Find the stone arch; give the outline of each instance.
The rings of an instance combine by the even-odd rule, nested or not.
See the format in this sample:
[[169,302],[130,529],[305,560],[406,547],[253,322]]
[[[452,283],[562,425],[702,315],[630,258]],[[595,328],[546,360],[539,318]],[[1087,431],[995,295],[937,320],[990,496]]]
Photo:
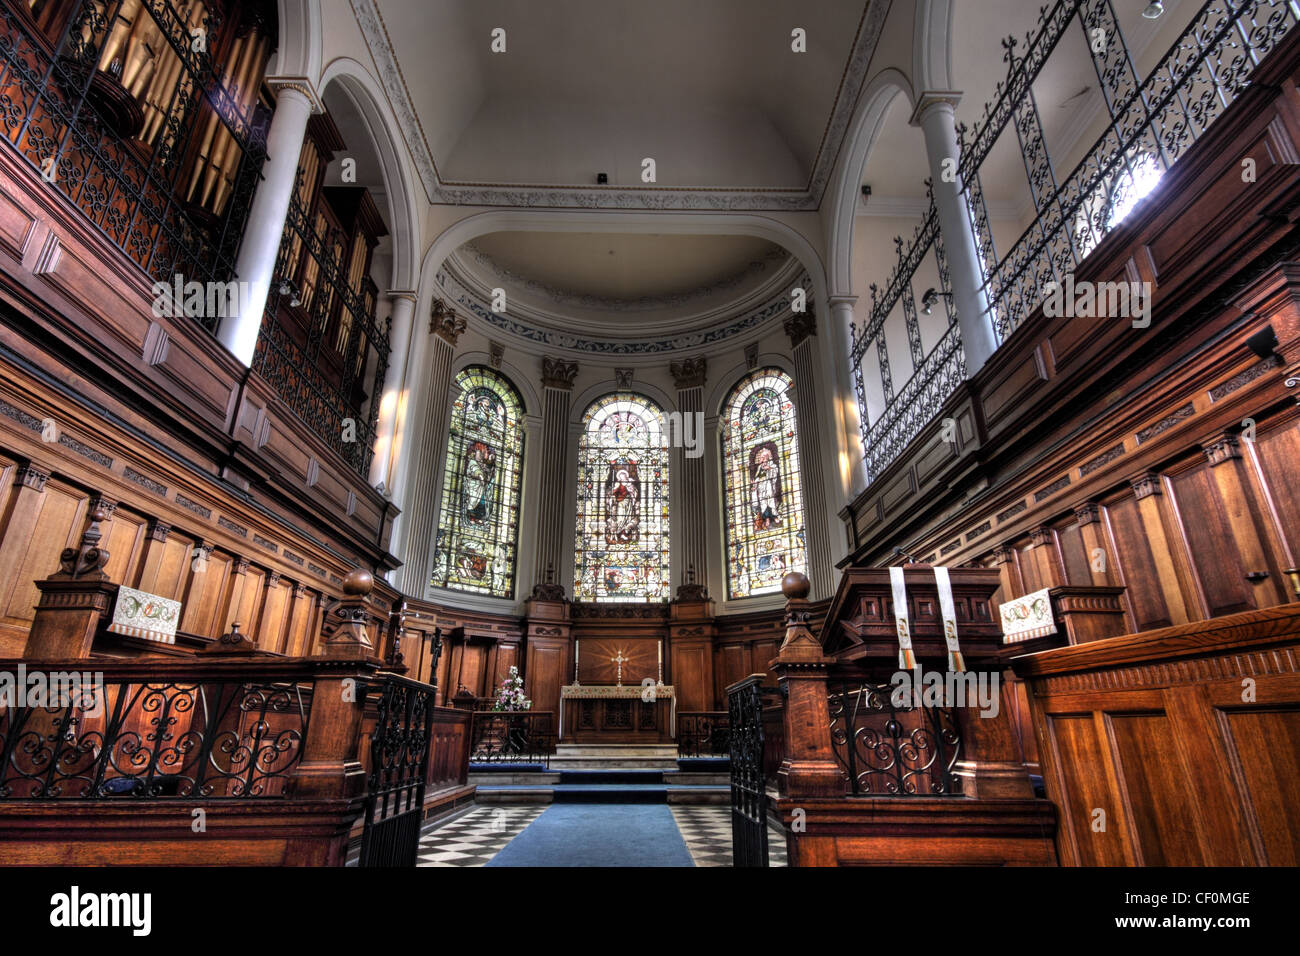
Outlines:
[[831,207],[827,218],[828,282],[831,296],[846,297],[855,295],[852,285],[852,247],[855,216],[860,197],[860,184],[870,152],[880,132],[890,106],[898,95],[906,95],[909,105],[916,103],[910,80],[900,71],[889,67],[876,75],[869,84],[854,115],[846,143],[845,160],[838,166]]
[[393,271],[390,288],[400,290],[413,290],[418,280],[417,259],[421,233],[411,178],[398,140],[392,135],[398,126],[379,83],[359,62],[346,58],[332,60],[322,75],[319,86],[322,95],[329,86],[337,85],[352,102],[360,113],[379,161],[384,179],[393,237]]
[[764,238],[783,247],[798,259],[812,279],[814,300],[825,303],[827,294],[823,257],[808,237],[786,221],[761,214],[612,212],[608,210],[511,210],[495,209],[471,214],[449,226],[432,242],[424,257],[420,275],[420,301],[427,309],[438,269],[452,251],[479,236],[498,231],[555,231],[745,235]]

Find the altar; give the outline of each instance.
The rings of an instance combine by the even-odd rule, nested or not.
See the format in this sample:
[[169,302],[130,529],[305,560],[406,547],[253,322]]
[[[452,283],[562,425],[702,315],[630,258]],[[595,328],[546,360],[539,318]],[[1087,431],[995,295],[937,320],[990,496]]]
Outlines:
[[630,685],[590,685],[576,684],[561,686],[560,742],[591,743],[669,743],[674,738],[676,698],[672,685],[648,683],[644,686]]

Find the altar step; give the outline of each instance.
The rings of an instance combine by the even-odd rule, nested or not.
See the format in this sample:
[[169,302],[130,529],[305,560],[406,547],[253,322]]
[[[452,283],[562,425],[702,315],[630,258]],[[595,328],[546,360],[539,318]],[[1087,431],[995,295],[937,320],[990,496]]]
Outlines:
[[686,769],[679,768],[679,761],[672,760],[672,769],[627,767],[532,770],[507,766],[492,767],[472,766],[469,780],[477,787],[476,798],[479,803],[506,804],[572,803],[641,803],[726,804],[730,800],[729,776],[713,767],[702,770],[691,765],[694,761],[680,761]]
[[677,749],[675,745],[620,744],[558,744],[555,755],[550,758],[550,768],[554,770],[595,770],[618,769],[673,770],[677,765]]

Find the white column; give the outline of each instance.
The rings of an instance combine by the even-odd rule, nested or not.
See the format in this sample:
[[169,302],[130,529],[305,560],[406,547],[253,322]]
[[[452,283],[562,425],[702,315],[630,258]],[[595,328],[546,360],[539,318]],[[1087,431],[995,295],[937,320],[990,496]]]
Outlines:
[[539,481],[537,539],[535,567],[535,597],[558,592],[537,590],[537,588],[557,586],[563,579],[566,553],[572,558],[572,548],[565,548],[565,517],[573,509],[573,502],[567,493],[569,412],[571,392],[578,369],[577,364],[558,359],[543,358],[543,378],[542,440]]
[[966,360],[968,376],[973,376],[993,353],[997,345],[980,267],[975,236],[962,193],[964,187],[957,166],[961,158],[954,120],[954,107],[961,95],[950,92],[925,92],[920,97],[911,120],[912,125],[921,127],[924,133],[936,207],[949,268],[953,294]]
[[246,366],[251,365],[264,312],[267,294],[274,275],[288,207],[296,184],[299,159],[309,117],[319,102],[307,87],[294,84],[280,87],[277,93],[276,106],[267,140],[267,158],[262,169],[263,179],[257,189],[249,215],[236,264],[237,279],[246,284],[248,295],[240,295],[240,312],[221,321],[217,338]]
[[375,445],[369,478],[372,488],[382,483],[388,485],[391,470],[399,409],[404,403],[406,391],[403,387],[406,366],[411,343],[416,297],[412,291],[391,291],[387,294],[393,301],[391,318],[388,361],[381,392]]
[[820,430],[821,418],[818,408],[817,384],[820,379],[813,341],[816,334],[814,313],[810,309],[804,313],[792,314],[785,322],[784,328],[790,338],[794,360],[794,394],[799,462],[804,492],[805,542],[807,557],[807,575],[812,585],[811,596],[815,600],[832,595],[836,574],[831,549],[830,529]]
[[841,426],[836,435],[841,446],[839,451],[848,460],[849,486],[845,491],[845,504],[866,487],[866,473],[862,438],[862,422],[854,381],[856,369],[852,368],[851,341],[849,330],[853,327],[856,296],[834,296],[829,299],[830,320],[833,332],[831,340],[840,368],[833,381],[839,408],[834,420]]

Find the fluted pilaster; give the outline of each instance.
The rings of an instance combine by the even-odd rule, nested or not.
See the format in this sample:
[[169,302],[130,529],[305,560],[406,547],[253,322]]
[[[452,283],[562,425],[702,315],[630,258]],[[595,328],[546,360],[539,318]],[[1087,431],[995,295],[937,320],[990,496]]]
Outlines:
[[834,569],[830,543],[821,442],[817,384],[819,379],[814,348],[816,329],[814,315],[810,310],[786,319],[785,330],[791,341],[795,368],[794,383],[798,446],[802,479],[808,573],[816,599],[827,596],[833,591]]
[[[568,460],[568,421],[571,393],[578,370],[577,364],[557,359],[543,358],[543,375],[542,445],[540,459],[540,479],[535,573],[537,586],[553,585],[558,581],[565,551],[563,545],[565,517],[572,505],[566,498],[565,478]],[[556,581],[548,581],[548,568],[553,571]]]
[[[693,457],[690,449],[679,447],[675,453],[677,457],[678,511],[681,520],[675,520],[673,531],[679,543],[679,597],[683,594],[682,588],[707,589],[708,582],[706,492],[706,473],[702,447],[698,444]],[[707,368],[705,358],[701,357],[669,365],[677,390],[677,404],[681,417],[681,434],[690,436],[697,443],[703,443],[703,391]]]
[[401,589],[405,593],[423,597],[429,580],[431,555],[435,540],[439,502],[438,493],[442,483],[441,465],[447,437],[449,398],[452,381],[452,363],[456,343],[466,327],[465,320],[456,316],[441,300],[435,300],[431,315],[429,360],[420,373],[428,380],[422,413],[414,422],[411,479],[404,512],[408,522],[404,540],[404,565],[401,571]]

